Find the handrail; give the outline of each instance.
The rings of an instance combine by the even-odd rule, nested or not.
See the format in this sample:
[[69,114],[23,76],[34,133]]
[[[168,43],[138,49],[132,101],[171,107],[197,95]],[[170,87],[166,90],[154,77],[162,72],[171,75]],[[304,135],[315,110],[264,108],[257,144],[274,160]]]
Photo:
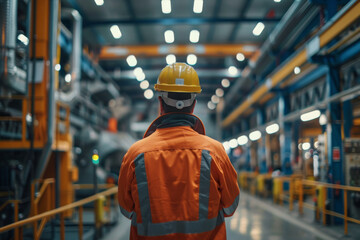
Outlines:
[[[64,233],[63,235],[64,225],[64,218],[62,213],[71,209],[77,208],[78,206],[81,210],[78,212],[82,211],[83,204],[84,205],[104,197],[112,195],[117,193],[118,190],[116,186],[107,190],[86,198],[70,204],[51,210],[23,220],[16,222],[13,223],[0,228],[0,233],[8,231],[34,222],[39,220],[43,218],[49,218],[57,214],[61,214],[60,218],[61,232],[61,239],[64,239]],[[82,223],[79,222],[79,228],[82,229]]]
[[[94,189],[94,184],[74,184],[72,185],[74,190],[87,189]],[[108,184],[98,184],[97,187],[99,189],[105,189],[110,188],[116,186],[115,184],[111,184],[107,183]]]

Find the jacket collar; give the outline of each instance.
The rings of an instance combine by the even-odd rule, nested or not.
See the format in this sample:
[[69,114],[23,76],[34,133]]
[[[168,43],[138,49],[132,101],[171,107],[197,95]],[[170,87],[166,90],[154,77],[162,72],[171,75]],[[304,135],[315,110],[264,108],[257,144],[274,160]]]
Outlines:
[[201,120],[196,116],[192,114],[184,113],[169,113],[160,116],[153,121],[148,128],[144,135],[144,139],[145,138],[149,136],[156,131],[156,129],[160,128],[164,128],[180,126],[189,126],[194,130],[200,134],[205,135],[205,129],[203,124]]

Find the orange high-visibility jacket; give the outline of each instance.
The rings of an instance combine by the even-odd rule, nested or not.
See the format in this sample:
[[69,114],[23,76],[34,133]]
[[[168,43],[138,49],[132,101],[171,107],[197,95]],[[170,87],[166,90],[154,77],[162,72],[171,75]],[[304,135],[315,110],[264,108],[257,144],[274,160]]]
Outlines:
[[200,119],[193,115],[173,113],[161,116],[152,123],[143,139],[134,144],[123,158],[118,181],[118,200],[122,214],[131,220],[131,226],[130,239],[148,240],[179,239],[203,240],[210,239],[226,239],[226,232],[224,218],[233,214],[237,207],[239,199],[239,188],[237,182],[237,175],[221,143],[214,140],[204,135],[204,128]]

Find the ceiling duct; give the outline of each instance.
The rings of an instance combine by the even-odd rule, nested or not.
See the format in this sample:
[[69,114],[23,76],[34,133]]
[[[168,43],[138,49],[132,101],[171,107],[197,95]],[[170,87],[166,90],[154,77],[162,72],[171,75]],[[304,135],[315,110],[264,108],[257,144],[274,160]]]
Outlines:
[[16,76],[15,55],[16,41],[17,19],[17,0],[2,0],[0,3],[0,59],[2,60],[0,63],[0,84],[2,85],[11,86],[13,80]]
[[62,18],[71,19],[73,24],[72,35],[72,47],[70,64],[71,68],[70,72],[71,78],[71,89],[68,93],[60,92],[60,100],[67,102],[72,102],[74,98],[80,94],[81,65],[82,45],[82,18],[78,11],[73,9],[62,9]]
[[250,72],[243,78],[239,78],[231,89],[225,97],[225,102],[230,103],[233,101],[234,97],[238,95],[239,90],[247,83],[246,86],[251,86],[250,82],[253,75],[258,73],[263,70],[263,67],[269,65],[270,61],[274,61],[272,56],[274,51],[276,52],[279,48],[289,47],[296,39],[301,33],[316,14],[317,10],[315,6],[309,1],[303,0],[296,0],[292,5],[272,32],[262,46],[260,50],[261,54],[256,62],[252,64],[249,64]]

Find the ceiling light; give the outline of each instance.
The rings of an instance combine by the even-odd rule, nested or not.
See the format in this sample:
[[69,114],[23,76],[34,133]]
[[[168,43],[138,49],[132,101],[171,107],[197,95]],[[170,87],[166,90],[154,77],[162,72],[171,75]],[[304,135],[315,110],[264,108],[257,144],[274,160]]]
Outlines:
[[210,110],[214,110],[216,107],[214,103],[210,101],[209,101],[207,105]]
[[17,38],[19,40],[25,45],[27,46],[29,42],[28,36],[27,38],[24,34],[19,34]]
[[114,25],[110,27],[110,30],[114,38],[117,39],[121,38],[122,34],[119,27],[116,25]]
[[236,56],[236,59],[239,61],[244,61],[245,59],[245,58],[244,54],[240,53],[239,52]]
[[201,13],[203,9],[203,0],[194,0],[193,11],[195,13]]
[[139,73],[136,77],[137,81],[143,81],[145,78],[145,74],[143,72]]
[[319,148],[319,142],[317,141],[314,142],[314,147],[317,148]]
[[143,80],[140,84],[140,88],[143,89],[147,89],[149,87],[149,83],[146,79],[144,82]]
[[218,96],[214,95],[211,97],[211,101],[215,104],[218,104],[220,100]]
[[221,84],[224,88],[228,88],[230,85],[230,81],[228,79],[224,78],[223,80],[222,78]]
[[224,148],[227,152],[230,148],[229,143],[230,142],[226,141],[224,142],[223,143]]
[[168,43],[173,43],[174,41],[174,32],[172,30],[168,30],[164,32],[165,42]]
[[255,141],[261,138],[261,132],[258,130],[251,132],[249,135],[250,140]]
[[225,96],[224,95],[224,93],[223,89],[219,88],[217,88],[215,92],[216,94],[216,96],[221,97]]
[[229,74],[233,76],[234,76],[238,73],[238,69],[234,66],[230,66],[228,69]]
[[302,149],[305,150],[309,150],[311,146],[309,142],[304,142],[306,143],[302,143]]
[[94,0],[97,6],[102,6],[104,4],[104,0]]
[[248,137],[245,135],[241,135],[243,136],[238,137],[237,141],[239,145],[244,145],[248,143]]
[[200,33],[198,30],[192,30],[190,33],[190,38],[189,36],[190,42],[195,43],[197,43],[199,41]]
[[133,73],[136,77],[140,75],[142,72],[143,74],[143,71],[141,67],[136,67],[133,71]]
[[166,62],[168,65],[172,64],[176,62],[176,56],[174,54],[170,54],[166,56]]
[[137,61],[135,56],[133,55],[129,55],[126,60],[129,66],[132,67],[136,66],[137,65]]
[[327,118],[325,114],[321,114],[319,120],[319,124],[322,125],[326,125],[327,123]]
[[229,142],[230,149],[231,148],[236,148],[238,145],[238,143],[236,139],[231,139]]
[[190,65],[195,65],[197,61],[197,59],[196,55],[192,54],[189,54],[187,57],[187,63]]
[[262,32],[264,30],[265,26],[262,22],[258,22],[254,29],[253,28],[253,33],[255,36],[259,36]]
[[58,71],[62,70],[61,69],[61,65],[60,64],[56,64],[55,66],[55,70]]
[[153,98],[154,94],[152,90],[151,89],[147,89],[146,91],[145,89],[144,95],[146,99],[150,99]]
[[309,121],[315,119],[319,117],[321,113],[319,110],[315,110],[307,113],[302,114],[300,117],[301,120],[305,122],[305,121]]
[[65,81],[66,83],[70,83],[72,79],[71,78],[71,74],[66,74],[65,77]]
[[294,70],[294,72],[296,75],[300,73],[301,71],[300,67],[295,67]]
[[279,125],[277,123],[273,123],[275,124],[272,124],[266,127],[266,131],[268,134],[272,134],[278,132],[279,130]]
[[277,3],[282,1],[280,0],[274,0],[274,2],[278,2]]
[[162,0],[161,3],[162,12],[165,14],[167,14],[171,13],[171,1],[169,0]]

